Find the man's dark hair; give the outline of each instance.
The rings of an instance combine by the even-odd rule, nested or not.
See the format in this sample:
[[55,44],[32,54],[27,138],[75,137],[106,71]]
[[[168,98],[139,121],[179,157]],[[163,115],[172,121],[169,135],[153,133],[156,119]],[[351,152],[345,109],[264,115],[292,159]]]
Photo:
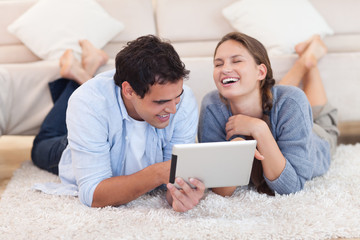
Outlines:
[[150,87],[156,83],[158,84],[175,83],[184,78],[188,78],[189,71],[185,69],[185,64],[181,61],[179,56],[171,44],[161,40],[157,37],[153,35],[148,35],[140,37],[133,41],[128,42],[126,46],[118,53],[115,60],[116,72],[114,76],[115,84],[121,87],[122,82],[127,81],[136,93],[138,95],[143,98],[148,91]]

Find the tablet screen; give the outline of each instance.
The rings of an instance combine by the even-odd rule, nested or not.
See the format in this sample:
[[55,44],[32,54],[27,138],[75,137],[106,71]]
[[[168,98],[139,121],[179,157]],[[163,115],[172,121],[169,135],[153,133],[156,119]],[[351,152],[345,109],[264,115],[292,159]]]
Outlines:
[[[248,140],[244,141],[214,142],[209,143],[175,144],[173,147],[170,175],[170,183],[175,183],[175,178],[180,177],[182,178],[193,187],[195,187],[189,183],[189,178],[196,178],[203,182],[207,188],[248,185],[249,183],[256,146],[256,140]],[[179,187],[176,182],[174,186]]]

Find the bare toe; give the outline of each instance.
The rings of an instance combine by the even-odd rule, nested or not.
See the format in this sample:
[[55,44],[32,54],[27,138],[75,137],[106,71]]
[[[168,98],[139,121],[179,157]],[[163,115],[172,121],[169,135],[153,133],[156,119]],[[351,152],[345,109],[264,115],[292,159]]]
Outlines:
[[75,57],[72,50],[68,49],[64,53],[60,58],[60,63],[59,61],[60,67],[60,75],[64,78],[70,79],[82,84],[91,78],[85,71],[82,67],[80,63]]
[[79,43],[82,49],[82,61],[81,63],[83,67],[88,74],[92,76],[95,74],[99,67],[105,64],[108,60],[108,55],[102,50],[95,47],[90,41],[86,40],[80,40]]
[[318,61],[327,53],[327,48],[323,41],[321,39],[319,35],[315,35],[311,42],[303,54],[305,61],[305,65],[309,68],[316,66]]

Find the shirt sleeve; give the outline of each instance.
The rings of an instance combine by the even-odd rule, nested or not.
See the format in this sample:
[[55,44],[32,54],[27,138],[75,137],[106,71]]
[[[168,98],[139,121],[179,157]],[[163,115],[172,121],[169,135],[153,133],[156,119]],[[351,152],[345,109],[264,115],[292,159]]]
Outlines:
[[288,194],[301,190],[307,180],[311,179],[313,168],[312,159],[310,159],[310,152],[312,141],[311,135],[313,122],[312,117],[312,113],[310,105],[304,93],[300,90],[291,93],[291,97],[287,97],[274,104],[275,110],[271,120],[274,127],[273,132],[274,137],[280,149],[286,160],[285,168],[279,177],[273,181],[271,181],[265,177],[265,179],[269,187],[280,194]]
[[103,180],[111,177],[112,175],[110,159],[110,145],[108,141],[108,121],[101,116],[86,99],[89,100],[89,98],[85,98],[81,96],[71,97],[69,103],[67,111],[68,143],[71,153],[72,165],[79,190],[79,198],[82,203],[88,206],[92,206],[93,194],[98,184]]

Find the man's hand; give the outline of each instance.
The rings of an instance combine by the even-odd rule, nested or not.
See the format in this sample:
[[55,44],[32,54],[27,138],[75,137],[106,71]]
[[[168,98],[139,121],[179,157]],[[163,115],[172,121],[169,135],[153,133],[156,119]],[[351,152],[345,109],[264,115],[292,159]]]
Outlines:
[[173,184],[169,183],[167,185],[168,190],[167,195],[167,199],[169,203],[175,211],[180,212],[185,212],[195,207],[200,201],[204,194],[205,189],[205,185],[200,181],[196,179],[192,178],[189,179],[190,183],[196,187],[195,189],[188,185],[182,178],[176,178],[176,183],[183,189],[177,189]]

